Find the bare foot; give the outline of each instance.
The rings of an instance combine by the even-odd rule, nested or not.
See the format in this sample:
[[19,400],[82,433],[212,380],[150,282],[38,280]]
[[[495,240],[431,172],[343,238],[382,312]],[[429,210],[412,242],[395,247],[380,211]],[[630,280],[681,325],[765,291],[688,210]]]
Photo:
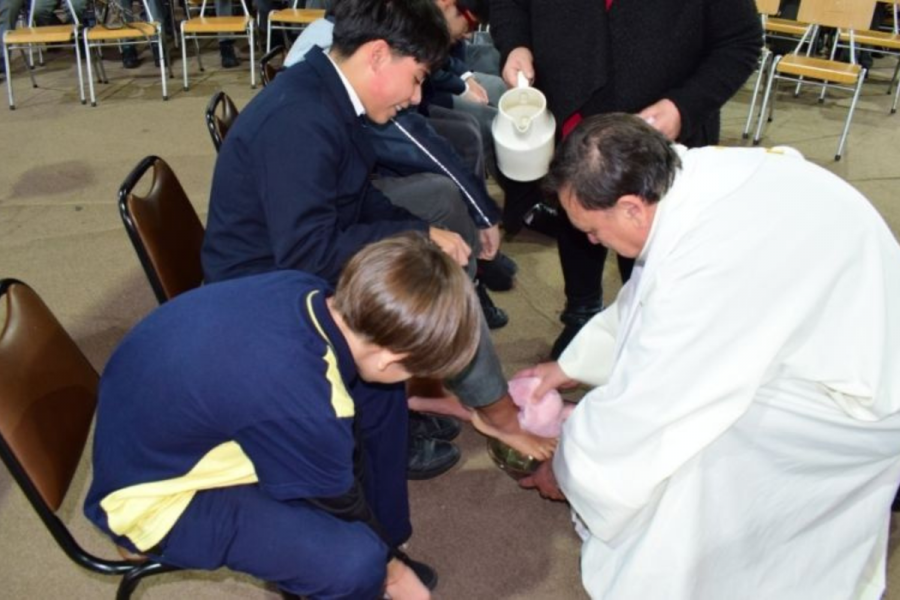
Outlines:
[[487,436],[496,438],[523,454],[530,456],[542,461],[550,458],[557,447],[557,439],[540,437],[522,430],[518,421],[518,408],[507,394],[495,403],[477,410],[472,416],[472,423],[476,430]]
[[447,395],[440,397],[434,397],[412,396],[408,397],[408,405],[409,409],[414,411],[455,417],[467,422],[472,420],[473,411],[462,404],[456,396],[452,395]]

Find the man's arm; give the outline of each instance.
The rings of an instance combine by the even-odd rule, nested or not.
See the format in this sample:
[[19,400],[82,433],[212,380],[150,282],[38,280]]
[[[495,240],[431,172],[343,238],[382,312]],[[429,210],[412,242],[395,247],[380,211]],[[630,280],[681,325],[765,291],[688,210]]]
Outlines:
[[531,29],[531,0],[491,0],[491,36],[501,55],[501,64],[505,63],[507,57],[512,50],[519,47],[532,48]]

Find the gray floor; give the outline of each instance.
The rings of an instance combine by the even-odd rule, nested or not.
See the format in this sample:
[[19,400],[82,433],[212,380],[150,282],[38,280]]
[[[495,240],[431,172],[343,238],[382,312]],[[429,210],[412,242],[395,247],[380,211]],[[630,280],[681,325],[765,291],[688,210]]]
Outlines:
[[[19,63],[14,74],[18,108],[14,111],[0,109],[0,277],[13,276],[32,284],[100,370],[121,336],[156,304],[120,222],[115,204],[117,188],[126,174],[145,155],[158,154],[172,165],[200,214],[205,215],[215,154],[203,121],[203,110],[213,90],[224,88],[241,108],[252,97],[247,70],[217,71],[217,56],[209,54],[203,75],[192,65],[192,90],[183,93],[178,79],[171,80],[170,101],[161,101],[158,74],[149,62],[135,72],[124,72],[116,60],[106,63],[112,83],[100,87],[98,108],[81,106],[77,100],[75,72],[68,54],[56,52],[37,74],[41,89],[32,89]],[[460,465],[438,480],[411,484],[415,533],[409,552],[436,565],[442,577],[436,597],[451,599],[583,599],[578,572],[578,546],[564,505],[542,501],[536,494],[524,492],[489,462],[481,436],[466,430],[460,440],[465,453]],[[795,146],[811,159],[849,180],[872,200],[896,232],[900,230],[900,215],[895,198],[900,172],[896,142],[900,116],[889,116],[890,97],[884,93],[892,65],[884,62],[866,84],[843,161],[832,161],[849,99],[839,92],[821,106],[811,93],[796,100],[782,95],[776,121],[769,126],[764,144]],[[113,596],[114,581],[79,570],[57,550],[4,470],[0,474],[0,597],[17,599],[58,597],[88,599]],[[561,281],[553,243],[527,231],[504,246],[522,267],[516,290],[494,296],[510,314],[510,326],[493,334],[509,375],[545,357],[560,326],[556,318],[562,303]],[[138,598],[275,598],[275,594],[256,581],[229,572],[163,576],[141,587]],[[112,547],[81,518],[80,504],[89,474],[86,459],[61,515],[90,550],[110,556]],[[739,145],[749,97],[749,86],[724,108],[723,144]],[[900,598],[900,567],[892,554],[888,598]],[[615,269],[609,269],[606,293],[609,298],[617,289]]]

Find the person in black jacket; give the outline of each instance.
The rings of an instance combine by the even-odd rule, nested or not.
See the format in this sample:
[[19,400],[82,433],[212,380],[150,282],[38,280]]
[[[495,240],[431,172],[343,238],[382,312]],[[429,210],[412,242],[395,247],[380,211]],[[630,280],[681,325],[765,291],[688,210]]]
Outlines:
[[[585,116],[615,111],[636,113],[668,137],[690,148],[719,143],[720,109],[753,72],[761,48],[762,31],[753,0],[687,0],[676,2],[662,0],[512,0],[491,0],[492,36],[503,58],[503,79],[512,86],[520,70],[545,94],[562,138]],[[566,327],[551,349],[556,359],[582,325],[602,308],[601,278],[607,251],[603,246],[594,246],[563,217],[560,221],[558,244],[567,301],[561,319]],[[521,204],[505,210],[510,230],[520,226],[516,220],[531,207]],[[630,275],[631,261],[619,261],[623,279]],[[538,201],[541,197],[535,184],[532,193],[514,196]]]

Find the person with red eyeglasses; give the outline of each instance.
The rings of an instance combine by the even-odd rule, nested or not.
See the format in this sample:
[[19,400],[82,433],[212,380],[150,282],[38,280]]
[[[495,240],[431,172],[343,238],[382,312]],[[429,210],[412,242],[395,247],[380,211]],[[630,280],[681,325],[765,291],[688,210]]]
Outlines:
[[[755,69],[761,46],[761,26],[753,0],[536,0],[491,0],[492,36],[502,56],[503,79],[512,87],[519,71],[544,92],[562,138],[587,116],[617,111],[637,114],[669,139],[691,148],[719,143],[720,110]],[[560,318],[565,326],[550,353],[555,360],[579,330],[603,305],[601,282],[607,251],[602,245],[594,245],[564,217],[559,219],[558,245],[567,301]],[[504,224],[508,231],[520,226],[521,218],[541,196],[537,181],[530,193],[507,194],[507,200],[528,199],[528,205],[505,207]],[[633,260],[619,260],[623,281],[629,277]]]

